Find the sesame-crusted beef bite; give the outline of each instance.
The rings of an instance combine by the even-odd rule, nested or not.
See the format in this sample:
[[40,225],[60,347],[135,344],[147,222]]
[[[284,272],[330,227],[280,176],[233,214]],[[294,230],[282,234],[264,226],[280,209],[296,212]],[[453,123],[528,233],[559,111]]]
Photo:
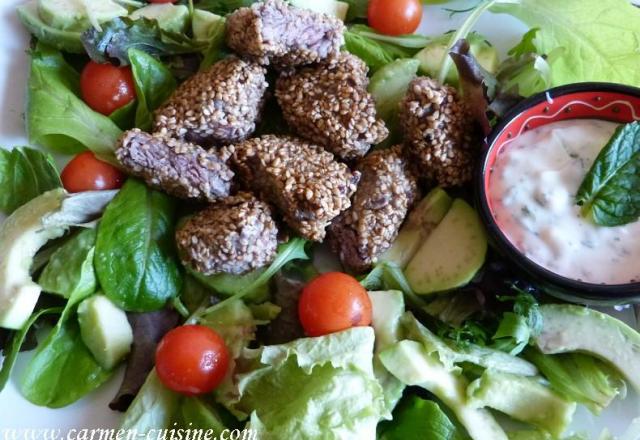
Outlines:
[[388,131],[383,121],[376,117],[375,102],[367,90],[368,82],[367,73],[368,69],[362,60],[344,51],[335,62],[283,73],[277,81],[276,95],[285,119],[292,130],[301,136],[323,146],[337,156],[344,160],[356,159],[365,155],[371,146],[384,140],[388,135]]
[[420,77],[413,80],[404,99],[401,104],[400,119],[403,127],[406,152],[411,159],[415,161],[418,174],[434,183],[444,187],[457,186],[464,184],[472,178],[474,166],[479,150],[480,138],[475,122],[455,89],[430,78]]
[[141,178],[150,186],[157,188],[177,197],[213,202],[221,198],[227,197],[231,191],[234,174],[221,155],[209,152],[197,145],[165,136],[157,133],[152,135],[137,129],[133,129],[126,132],[119,138],[115,153],[118,160],[128,173]]
[[154,130],[163,134],[193,142],[203,146],[210,146],[237,142],[245,139],[253,133],[260,118],[268,85],[266,78],[266,69],[260,65],[233,57],[229,57],[215,64],[205,71],[197,73],[180,85],[167,102],[155,112]]
[[278,207],[286,223],[303,237],[315,241],[322,241],[325,236],[325,229],[334,218],[350,206],[350,197],[355,192],[359,178],[359,172],[353,172],[345,165],[334,160],[333,155],[316,146],[297,138],[285,136],[266,135],[232,146],[233,156],[231,160],[244,184],[262,197]]
[[363,272],[377,262],[377,258],[392,245],[409,210],[419,195],[417,180],[413,174],[407,161],[403,156],[402,147],[398,145],[390,149],[372,152],[358,163],[357,170],[361,172],[362,178],[353,199],[351,208],[341,214],[329,227],[328,238],[331,246],[337,254],[345,267],[355,272]]
[[263,64],[272,64],[278,67],[290,67],[316,63],[337,56],[344,41],[343,34],[346,26],[339,19],[304,9],[298,8],[280,0],[267,0],[237,10],[227,18],[226,39],[228,45],[239,54]]
[[176,240],[180,255],[185,265],[189,265],[199,272],[208,275],[223,273],[240,274],[268,265],[275,258],[278,241],[277,239],[278,231],[269,206],[248,193],[242,192],[208,207],[187,220],[176,232]]

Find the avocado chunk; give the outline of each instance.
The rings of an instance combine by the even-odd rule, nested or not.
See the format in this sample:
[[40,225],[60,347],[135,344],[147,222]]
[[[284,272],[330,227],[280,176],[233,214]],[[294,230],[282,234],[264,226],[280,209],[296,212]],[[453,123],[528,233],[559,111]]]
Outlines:
[[[448,56],[447,49],[450,42],[451,34],[450,32],[439,37],[435,38],[423,49],[414,56],[420,63],[420,73],[433,77],[437,77],[445,56]],[[498,71],[499,61],[497,50],[483,37],[476,33],[471,33],[467,37],[470,47],[470,52],[477,60],[480,65],[491,74],[495,74]],[[455,66],[451,66],[446,75],[445,82],[456,87],[459,82],[458,73]]]
[[330,0],[289,0],[289,3],[299,8],[307,9],[335,17],[343,21],[346,19],[349,7],[348,3],[342,1]]
[[78,307],[78,318],[80,326],[82,340],[102,367],[109,370],[115,366],[129,353],[133,338],[133,333],[125,312],[119,308],[103,294],[96,294],[84,300]]
[[39,249],[52,239],[60,237],[65,233],[66,228],[58,226],[50,227],[43,226],[42,221],[43,216],[61,208],[65,193],[63,189],[56,189],[45,193],[27,203],[16,210],[0,227],[0,290],[0,327],[11,329],[21,329],[32,313],[41,292],[41,287],[32,280],[30,270],[34,258]]
[[578,351],[587,353],[606,361],[616,368],[629,382],[640,393],[640,333],[614,317],[582,306],[570,305],[548,304],[540,307],[543,323],[542,333],[535,339],[535,344],[543,354],[554,354]]
[[486,370],[480,378],[470,384],[467,391],[470,405],[477,408],[489,407],[504,413],[517,420],[528,423],[547,431],[555,437],[560,437],[569,425],[576,409],[576,403],[565,400],[546,386],[540,383],[538,379],[511,374]]
[[195,9],[193,13],[192,22],[192,27],[194,38],[197,40],[210,40],[215,34],[215,30],[219,26],[225,24],[225,18],[219,15],[203,10]]
[[37,0],[38,14],[44,23],[54,28],[62,30],[82,32],[91,26],[95,26],[118,17],[128,15],[128,10],[113,0]]
[[435,395],[455,414],[459,421],[467,430],[473,440],[507,440],[506,434],[488,410],[469,406],[466,393],[468,382],[465,377],[450,371],[436,359],[427,353],[423,345],[417,342],[409,340],[403,340],[379,354],[384,367],[406,385],[422,387]]
[[157,4],[150,4],[134,11],[130,16],[131,19],[136,20],[141,18],[154,19],[156,20],[160,28],[170,32],[183,33],[187,27],[189,19],[189,11],[187,6],[183,5],[176,5],[169,3],[159,3]]
[[57,49],[73,53],[84,53],[84,48],[81,41],[81,32],[75,31],[67,31],[54,28],[43,22],[38,13],[37,6],[37,0],[33,0],[20,6],[16,9],[18,17],[26,29],[39,40]]
[[413,290],[419,294],[428,294],[450,290],[467,284],[474,276],[484,263],[488,245],[485,231],[481,221],[475,210],[462,199],[456,199],[442,221],[437,226],[421,246],[406,268],[405,275]]
[[442,220],[449,210],[453,202],[450,196],[442,189],[438,187],[429,192],[410,213],[392,246],[381,256],[380,260],[395,263],[400,267],[404,269],[416,253],[420,246]]

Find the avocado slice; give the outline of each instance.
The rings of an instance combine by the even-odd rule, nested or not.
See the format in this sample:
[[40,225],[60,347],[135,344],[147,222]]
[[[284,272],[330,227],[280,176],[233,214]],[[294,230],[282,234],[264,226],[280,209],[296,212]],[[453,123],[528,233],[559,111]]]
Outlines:
[[82,32],[91,26],[108,21],[114,18],[128,15],[128,10],[113,0],[37,0],[37,6],[38,14],[44,23],[54,28],[61,30]]
[[553,354],[577,351],[590,354],[608,362],[618,370],[639,393],[640,391],[640,333],[616,318],[589,308],[573,305],[548,304],[540,307],[540,311],[543,321],[543,328],[541,333],[535,340],[535,344],[543,354]]
[[96,294],[84,300],[78,307],[78,317],[82,340],[102,367],[109,370],[116,366],[129,352],[133,339],[133,333],[125,312],[119,308],[103,294]]
[[576,403],[567,401],[534,378],[499,372],[486,370],[481,377],[470,384],[467,390],[470,405],[477,408],[489,407],[504,413],[519,421],[531,424],[551,433],[554,437],[559,438],[569,425],[576,410]]
[[65,233],[66,228],[60,226],[48,227],[43,226],[42,217],[61,207],[65,194],[64,189],[56,189],[45,193],[27,203],[16,210],[0,227],[0,290],[0,327],[11,329],[21,329],[32,313],[41,292],[41,287],[33,281],[29,272],[36,252],[50,240],[60,237]]
[[422,344],[409,340],[403,340],[381,353],[380,358],[385,368],[400,380],[407,385],[422,387],[432,393],[451,409],[461,423],[466,429],[473,440],[507,440],[506,434],[489,411],[469,405],[467,400],[466,391],[468,384],[467,378],[450,371],[446,367],[433,357],[429,355]]
[[81,32],[75,31],[67,31],[54,28],[43,22],[38,13],[37,6],[37,0],[33,0],[21,5],[16,8],[17,15],[25,28],[39,40],[57,49],[73,53],[84,53],[84,48],[81,41]]
[[395,263],[400,267],[404,269],[409,262],[418,250],[420,246],[442,220],[449,210],[454,200],[442,189],[438,187],[428,193],[410,213],[393,244],[380,258],[380,260]]
[[219,15],[200,9],[195,9],[192,18],[192,27],[194,38],[197,40],[210,40],[212,37],[212,31],[225,22],[225,18]]
[[169,3],[159,3],[155,4],[150,4],[139,9],[131,13],[129,17],[134,20],[142,18],[155,19],[161,29],[172,32],[181,33],[185,32],[189,19],[189,11],[187,6],[183,5],[176,5]]
[[348,3],[342,1],[330,0],[289,0],[289,3],[296,7],[306,9],[312,10],[312,11],[328,15],[333,16],[343,21],[346,19],[349,7]]
[[488,245],[485,231],[477,212],[462,199],[456,199],[442,221],[437,226],[421,246],[406,268],[405,275],[413,290],[418,294],[428,294],[450,290],[467,284],[474,276],[484,263]]

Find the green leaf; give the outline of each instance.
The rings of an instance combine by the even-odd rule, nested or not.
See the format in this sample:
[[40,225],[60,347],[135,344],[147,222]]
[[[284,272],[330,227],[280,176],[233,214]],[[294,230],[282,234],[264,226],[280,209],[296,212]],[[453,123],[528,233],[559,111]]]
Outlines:
[[515,46],[508,51],[508,55],[518,59],[528,53],[538,53],[538,49],[535,42],[536,35],[541,28],[532,28],[524,34],[520,42]]
[[162,63],[152,56],[144,52],[137,49],[129,49],[128,54],[134,79],[137,101],[138,102],[135,119],[135,126],[143,130],[150,130],[152,123],[152,112],[162,105],[169,97],[176,87],[176,82],[172,74]]
[[127,130],[133,128],[135,125],[135,118],[138,105],[137,100],[133,100],[125,105],[119,108],[109,115],[109,118],[122,130]]
[[182,400],[177,412],[177,419],[179,420],[180,426],[185,428],[207,430],[207,432],[211,432],[213,436],[220,436],[225,429],[227,429],[217,408],[205,402],[203,398],[197,397],[184,397]]
[[417,34],[410,34],[391,36],[379,33],[372,28],[368,26],[360,24],[355,24],[349,28],[349,31],[378,42],[382,42],[394,45],[399,47],[418,50],[426,46],[431,40],[432,38]]
[[636,68],[640,63],[640,52],[638,46],[637,30],[640,26],[640,10],[625,0],[521,0],[513,1],[501,0],[492,8],[493,12],[511,14],[532,27],[540,27],[535,40],[541,53],[549,53],[559,47],[565,48],[565,54],[554,64],[552,86],[587,81],[604,81],[640,86],[640,70]]
[[79,96],[79,75],[63,58],[61,53],[39,43],[31,54],[31,69],[28,84],[28,91],[26,115],[28,136],[31,141],[57,152],[70,155],[88,148],[105,160],[116,163],[113,151],[121,131],[115,123],[107,117],[92,110]]
[[226,28],[224,20],[219,20],[212,25],[208,31],[208,47],[203,52],[204,57],[200,65],[200,70],[203,70],[209,67],[219,60],[224,56],[223,49],[225,41],[225,30]]
[[424,439],[435,440],[461,440],[469,438],[464,431],[454,425],[436,402],[423,399],[414,395],[410,395],[401,401],[393,414],[393,420],[389,422],[383,422],[379,429],[380,433],[379,440],[420,440]]
[[40,346],[24,371],[21,383],[21,390],[24,397],[31,402],[37,405],[55,408],[66,406],[78,400],[104,383],[111,376],[112,372],[105,370],[99,365],[81,339],[79,326],[76,320],[69,319],[63,314],[58,325],[52,331],[49,336]]
[[596,224],[603,226],[614,226],[626,224],[637,220],[640,215],[640,123],[636,121],[618,128],[609,142],[600,152],[577,192],[576,198],[578,205],[582,206],[583,215],[590,217]]
[[198,9],[202,9],[214,13],[218,15],[226,15],[242,7],[247,7],[259,0],[197,0],[194,5]]
[[360,58],[366,63],[372,73],[399,58],[409,58],[417,51],[414,49],[409,49],[387,42],[374,39],[369,36],[367,31],[364,36],[361,29],[356,27],[353,27],[344,33],[345,43],[346,50]]
[[507,352],[513,356],[518,355],[527,345],[531,336],[531,332],[526,320],[523,316],[510,312],[506,312],[503,316],[500,322],[497,330],[493,337],[495,342],[493,347]]
[[349,7],[347,15],[347,21],[353,20],[357,18],[361,18],[366,19],[368,15],[368,8],[369,0],[343,0],[344,2],[349,4]]
[[161,309],[168,300],[177,295],[181,288],[182,278],[175,250],[174,238],[175,206],[173,199],[163,193],[152,190],[139,181],[130,178],[106,209],[98,229],[95,256],[95,266],[100,284],[106,296],[124,310],[141,312]]
[[0,150],[0,210],[9,216],[16,209],[41,194],[52,189],[62,186],[57,169],[52,157],[48,154],[26,147],[22,147],[9,150]]
[[83,229],[69,240],[52,255],[48,264],[43,271],[38,282],[44,291],[61,295],[66,298],[79,294],[96,292],[97,282],[93,263],[96,237],[96,229]]

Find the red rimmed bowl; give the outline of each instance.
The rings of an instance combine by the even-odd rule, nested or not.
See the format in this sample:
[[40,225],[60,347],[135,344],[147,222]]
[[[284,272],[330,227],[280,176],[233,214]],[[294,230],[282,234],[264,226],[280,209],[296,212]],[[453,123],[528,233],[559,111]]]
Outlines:
[[522,102],[511,110],[496,127],[487,140],[488,147],[483,154],[476,182],[476,196],[480,214],[487,228],[491,241],[495,248],[529,274],[548,293],[565,300],[585,304],[600,304],[607,305],[640,302],[640,282],[621,284],[598,284],[574,280],[557,274],[533,261],[517,248],[499,226],[495,218],[489,191],[491,186],[492,170],[501,152],[508,148],[511,141],[525,132],[555,122],[572,119],[598,119],[621,123],[627,123],[640,119],[640,89],[622,85],[607,83],[580,83],[555,88],[531,97]]

